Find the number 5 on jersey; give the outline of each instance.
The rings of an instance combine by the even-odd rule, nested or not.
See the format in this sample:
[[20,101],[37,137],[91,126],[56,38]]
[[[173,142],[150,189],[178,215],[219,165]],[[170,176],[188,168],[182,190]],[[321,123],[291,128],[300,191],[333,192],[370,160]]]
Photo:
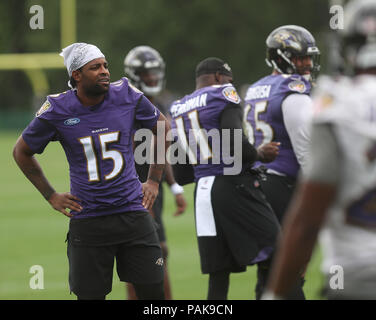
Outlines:
[[[258,143],[257,147],[264,144],[268,143],[272,141],[274,137],[274,132],[272,127],[266,122],[259,119],[259,115],[266,112],[268,103],[268,101],[260,101],[255,104],[254,109],[251,104],[247,104],[244,111],[244,117],[243,121],[245,125],[245,130],[247,134],[249,142],[254,145],[255,143],[255,134],[254,130],[260,131],[262,134],[262,139],[260,143]],[[255,124],[255,129],[247,119],[250,112],[254,112],[254,117],[253,117]]]

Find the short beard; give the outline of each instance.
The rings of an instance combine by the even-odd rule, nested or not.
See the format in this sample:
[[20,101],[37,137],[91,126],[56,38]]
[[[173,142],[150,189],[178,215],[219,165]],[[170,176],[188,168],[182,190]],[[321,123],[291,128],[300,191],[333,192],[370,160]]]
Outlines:
[[90,87],[84,87],[83,89],[85,93],[85,95],[95,97],[100,96],[108,92],[108,86],[107,88],[103,87],[98,84],[96,84]]

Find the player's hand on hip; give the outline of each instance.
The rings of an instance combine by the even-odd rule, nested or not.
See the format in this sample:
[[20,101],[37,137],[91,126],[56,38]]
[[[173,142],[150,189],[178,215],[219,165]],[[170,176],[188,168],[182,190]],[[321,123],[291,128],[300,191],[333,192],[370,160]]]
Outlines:
[[178,216],[185,212],[187,205],[186,201],[183,195],[184,194],[179,194],[175,195],[175,200],[177,208],[174,214],[174,216]]
[[258,156],[258,160],[265,163],[272,162],[278,156],[279,152],[279,150],[280,142],[271,142],[269,143],[263,144],[263,145],[258,148],[257,147]]
[[142,184],[143,198],[142,204],[145,208],[149,210],[152,207],[157,196],[159,191],[159,183],[156,182],[152,180],[148,179],[145,183]]
[[55,192],[51,196],[48,200],[48,201],[53,208],[58,211],[62,213],[68,217],[72,217],[73,215],[69,212],[65,211],[68,209],[74,211],[80,212],[83,209],[80,204],[76,202],[81,200],[80,199],[73,195],[69,193],[60,193]]

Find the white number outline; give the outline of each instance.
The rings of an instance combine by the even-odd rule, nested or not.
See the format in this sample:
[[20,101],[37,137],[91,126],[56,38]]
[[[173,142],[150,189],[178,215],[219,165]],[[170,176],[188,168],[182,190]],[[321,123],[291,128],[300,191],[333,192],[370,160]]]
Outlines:
[[[191,125],[191,129],[193,133],[194,138],[200,150],[200,157],[203,161],[212,158],[212,151],[210,147],[208,142],[208,138],[204,129],[200,125],[198,110],[194,110],[186,114],[187,115]],[[188,155],[190,163],[194,165],[198,163],[196,155],[189,145],[188,140],[186,135],[184,121],[182,116],[175,119],[178,137],[182,147]]]
[[208,137],[206,134],[206,130],[202,129],[199,119],[197,110],[193,110],[187,114],[191,124],[191,129],[193,130],[193,134],[197,145],[199,146],[200,152],[200,158],[205,161],[211,158],[212,158],[212,151],[209,145],[208,141]]
[[[120,134],[119,130],[114,132],[106,133],[98,135],[99,140],[101,149],[101,156],[103,160],[112,159],[114,166],[112,171],[104,176],[104,179],[107,181],[111,180],[117,177],[123,171],[125,163],[124,157],[120,151],[112,149],[107,149],[107,144],[117,142],[120,140]],[[78,140],[84,148],[84,153],[87,163],[88,182],[96,182],[100,181],[100,178],[97,151],[96,153],[95,147],[92,136],[88,136],[86,137],[78,138]]]
[[275,134],[273,127],[265,121],[259,119],[259,114],[267,112],[268,104],[268,100],[263,100],[255,103],[254,109],[251,104],[247,104],[244,111],[244,118],[245,128],[247,133],[248,139],[251,144],[255,144],[255,138],[254,129],[251,123],[247,120],[249,112],[254,111],[254,118],[255,122],[256,130],[262,133],[262,142],[259,144],[262,145],[268,143],[274,140]]

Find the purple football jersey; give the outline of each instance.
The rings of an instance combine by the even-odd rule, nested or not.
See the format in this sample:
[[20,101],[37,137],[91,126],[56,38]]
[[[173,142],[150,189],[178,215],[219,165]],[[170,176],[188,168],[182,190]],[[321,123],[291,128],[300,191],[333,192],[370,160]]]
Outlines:
[[[199,89],[179,100],[173,102],[170,108],[170,113],[173,120],[171,125],[174,137],[188,154],[190,163],[193,164],[195,180],[198,181],[201,177],[223,175],[224,173],[224,168],[230,166],[224,162],[223,156],[220,148],[213,149],[214,138],[216,141],[216,145],[222,146],[220,127],[220,117],[223,110],[229,103],[240,104],[240,99],[235,88],[230,84],[209,86]],[[205,129],[201,132],[200,133],[200,129]],[[219,135],[215,136],[216,131]]]
[[42,153],[49,141],[58,140],[64,149],[69,165],[71,193],[81,199],[80,205],[84,208],[81,212],[71,211],[75,218],[83,218],[132,211],[146,211],[142,204],[142,187],[135,170],[132,136],[134,132],[136,119],[145,128],[151,128],[156,125],[160,112],[141,92],[130,85],[127,78],[123,78],[111,84],[103,102],[97,105],[88,107],[83,106],[77,96],[75,90],[70,90],[60,94],[48,96],[46,102],[38,112],[36,117],[23,132],[23,138],[30,148],[37,153]]
[[248,135],[250,142],[257,147],[264,143],[267,143],[272,141],[281,142],[279,154],[273,162],[269,163],[265,163],[255,162],[255,168],[261,165],[292,177],[296,177],[300,167],[294,152],[292,146],[289,136],[284,124],[282,109],[282,101],[290,94],[296,93],[305,94],[310,94],[311,88],[311,83],[301,76],[296,74],[292,75],[284,75],[283,74],[266,76],[255,83],[248,88],[245,99],[245,116],[248,123]]

